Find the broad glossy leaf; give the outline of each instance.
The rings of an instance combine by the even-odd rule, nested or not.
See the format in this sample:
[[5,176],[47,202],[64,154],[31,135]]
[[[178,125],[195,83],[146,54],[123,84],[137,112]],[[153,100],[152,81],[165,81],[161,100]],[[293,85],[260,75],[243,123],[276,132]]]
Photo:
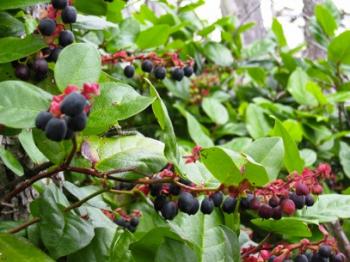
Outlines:
[[40,164],[45,162],[49,160],[42,154],[42,153],[35,144],[32,132],[32,130],[25,130],[25,129],[19,134],[18,138],[23,148],[32,161],[36,164]]
[[296,143],[298,143],[302,141],[303,135],[303,130],[301,124],[297,121],[293,119],[288,119],[282,122],[283,126],[293,139]]
[[91,0],[87,1],[83,0],[76,0],[74,1],[74,5],[78,10],[79,11],[88,14],[94,15],[101,16],[105,15],[107,11],[107,2],[98,0]]
[[275,35],[275,36],[280,47],[283,47],[287,45],[287,42],[284,33],[283,28],[279,21],[278,22],[277,18],[274,18],[273,21],[272,26],[272,30]]
[[249,104],[247,109],[246,112],[246,126],[249,133],[253,138],[258,138],[267,135],[271,128],[268,122],[265,114],[262,108],[254,104]]
[[169,25],[165,24],[158,24],[160,25],[155,25],[150,28],[143,31],[139,33],[136,39],[136,43],[137,45],[140,49],[144,49],[161,46],[162,45],[166,42],[168,38],[170,33],[170,29]]
[[302,237],[310,237],[312,234],[306,222],[304,222],[296,218],[290,217],[292,218],[285,217],[280,220],[267,219],[267,220],[259,218],[251,220],[252,223],[256,225],[260,228],[268,232],[270,232],[289,236]]
[[332,40],[328,47],[328,59],[333,62],[336,63],[350,64],[350,45],[344,44],[345,43],[349,43],[350,39],[350,31],[345,31],[336,37]]
[[350,146],[346,143],[344,142],[340,142],[339,158],[345,174],[350,178]]
[[15,236],[10,234],[0,233],[0,248],[1,260],[9,262],[18,262],[22,261],[31,262],[53,262],[54,260],[48,256],[43,252],[28,241],[26,239]]
[[139,95],[131,86],[121,83],[108,82],[100,84],[101,94],[95,98],[93,106],[90,113],[88,123],[86,129],[84,130],[84,134],[99,134],[106,131],[111,127],[115,125],[119,120],[123,120],[139,113],[148,107],[155,99],[155,98],[143,96]]
[[[46,45],[42,38],[34,35],[30,35],[25,38],[10,37],[2,38],[0,40],[0,64],[9,62],[17,60],[25,57],[35,53],[46,46]],[[4,1],[7,2],[12,2],[10,1]],[[1,2],[0,5],[1,7]]]
[[30,128],[35,126],[35,119],[38,113],[42,111],[46,111],[48,108],[50,103],[51,95],[40,89],[35,86],[25,82],[19,81],[5,81],[0,83],[0,123],[5,125],[9,127],[18,128]]
[[[135,261],[132,255],[131,251],[129,247],[132,242],[134,241],[134,237],[133,234],[128,231],[123,231],[121,232],[117,232],[114,237],[110,251],[110,262],[119,261],[128,261],[133,262]],[[145,258],[149,257],[148,253],[147,256],[142,256]]]
[[232,65],[233,61],[233,57],[230,50],[228,48],[221,44],[213,42],[210,42],[205,45],[203,50],[203,54],[209,59],[216,64],[222,66],[228,66]]
[[320,25],[325,33],[330,37],[332,37],[333,36],[335,31],[337,28],[337,23],[335,19],[332,14],[325,5],[320,4],[315,7],[315,14],[317,21]]
[[101,72],[101,60],[100,55],[98,51],[93,45],[84,43],[77,43],[68,46],[61,52],[56,64],[54,73],[57,86],[62,91],[66,88],[68,84],[73,84],[82,87],[83,84],[88,82],[92,83],[97,82],[100,76]]
[[205,112],[210,118],[212,121],[219,125],[223,125],[224,124],[228,121],[229,117],[228,113],[226,109],[217,99],[213,98],[204,98],[202,102],[202,107]]
[[119,26],[119,30],[115,36],[113,34],[113,39],[111,39],[112,42],[112,46],[114,46],[118,48],[133,48],[137,45],[135,45],[136,38],[140,31],[140,26],[138,22],[134,19],[130,17],[125,19],[121,22]]
[[282,123],[277,119],[275,119],[275,125],[272,134],[275,136],[279,136],[282,138],[284,146],[284,164],[288,171],[291,172],[296,171],[300,172],[302,171],[304,166],[304,162],[300,155],[299,151],[296,144],[291,137],[286,129],[284,128]]
[[184,242],[182,242],[168,238],[165,238],[165,240],[160,246],[157,251],[154,262],[169,262],[178,261],[189,262],[198,261],[197,257],[193,250],[188,247]]
[[316,152],[310,149],[306,148],[305,148],[301,150],[300,151],[301,158],[304,160],[306,166],[310,167],[311,166],[315,163],[317,159],[317,155]]
[[230,142],[229,142],[225,144],[221,145],[222,147],[238,152],[245,152],[245,149],[251,144],[253,140],[251,138],[245,137],[240,137],[232,139]]
[[0,12],[0,37],[16,36],[19,37],[25,33],[24,30],[24,24],[18,19],[6,12]]
[[24,172],[22,165],[20,163],[12,153],[4,148],[3,146],[0,146],[0,158],[6,167],[8,168],[17,175],[20,176],[21,176],[25,173]]

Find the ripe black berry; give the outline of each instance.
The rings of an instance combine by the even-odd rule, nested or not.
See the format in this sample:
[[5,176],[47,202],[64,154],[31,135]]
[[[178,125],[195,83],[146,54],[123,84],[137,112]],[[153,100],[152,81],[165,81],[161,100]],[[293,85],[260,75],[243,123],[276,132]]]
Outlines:
[[60,106],[60,111],[66,115],[72,117],[74,117],[82,113],[87,102],[86,98],[80,94],[76,92],[74,92],[65,97]]
[[46,60],[41,58],[40,58],[38,59],[37,59],[33,62],[32,67],[35,73],[35,76],[37,80],[41,80],[45,78],[48,72],[48,64]]
[[345,262],[346,260],[346,258],[344,254],[343,253],[339,253],[337,254],[332,256],[331,258],[331,262]]
[[181,190],[181,188],[175,184],[171,183],[169,186],[169,193],[172,195],[179,195]]
[[204,198],[201,204],[201,212],[204,214],[211,214],[214,208],[214,203],[212,199],[207,197],[205,198]]
[[332,250],[330,246],[326,245],[321,245],[319,249],[318,253],[321,257],[328,258],[331,256]]
[[59,36],[59,44],[64,47],[69,45],[73,43],[74,41],[74,34],[69,30],[65,30],[61,32]]
[[234,212],[236,204],[236,198],[231,196],[228,196],[224,201],[222,205],[222,209],[224,212],[229,214]]
[[172,201],[169,201],[164,204],[161,210],[161,213],[164,218],[168,220],[170,220],[174,219],[178,212],[178,209],[176,203]]
[[47,58],[47,61],[52,62],[56,62],[58,58],[60,53],[61,53],[62,49],[63,48],[56,47],[58,48],[53,49]]
[[137,217],[133,217],[130,221],[130,225],[134,227],[138,227],[137,226],[139,223],[139,218]]
[[314,205],[314,199],[312,195],[310,194],[308,194],[305,198],[305,202],[306,206],[310,206],[309,207]]
[[162,195],[160,195],[156,197],[153,204],[154,204],[154,207],[156,211],[160,211],[164,205],[167,201],[167,200],[166,196]]
[[186,66],[185,68],[184,66],[183,72],[184,70],[184,75],[187,77],[191,77],[191,76],[193,73],[193,68],[190,66]]
[[326,258],[321,257],[318,253],[314,253],[316,254],[313,254],[311,258],[311,262],[328,262],[328,259]]
[[24,81],[29,80],[30,76],[30,71],[27,65],[22,64],[18,64],[15,69],[15,73],[16,77]]
[[296,262],[308,262],[308,260],[307,256],[303,254],[300,254],[296,256],[294,260]]
[[74,23],[76,22],[77,18],[77,13],[76,9],[72,6],[66,6],[63,10],[61,14],[62,21],[67,24]]
[[184,72],[183,69],[179,68],[176,68],[171,71],[171,76],[173,80],[180,81],[182,80],[184,76]]
[[148,60],[146,60],[142,62],[141,67],[143,71],[149,73],[151,72],[153,68],[153,64],[152,61]]
[[273,219],[278,220],[282,218],[282,210],[280,206],[273,208],[273,212],[272,217]]
[[251,209],[256,210],[258,210],[260,208],[261,204],[258,198],[254,197],[250,202],[250,205],[249,205]]
[[68,128],[72,130],[73,131],[81,131],[84,129],[85,129],[87,121],[87,116],[85,112],[82,112],[82,113],[74,117],[68,117],[67,124]]
[[290,196],[290,198],[294,203],[296,208],[298,209],[302,209],[305,205],[305,196],[302,195],[298,195],[294,193]]
[[240,202],[240,206],[243,210],[248,209],[249,209],[250,205],[250,201],[255,197],[251,194],[247,194],[247,197],[241,199]]
[[67,127],[66,122],[62,119],[57,118],[53,117],[48,122],[45,129],[45,133],[47,137],[51,140],[56,141],[62,141],[65,137],[67,131]]
[[223,200],[223,193],[219,191],[217,192],[216,192],[210,196],[213,201],[214,205],[214,206],[219,207],[221,204]]
[[135,72],[135,68],[131,65],[127,65],[124,69],[124,74],[127,78],[131,78],[133,77]]
[[153,74],[154,72],[154,75],[156,78],[161,80],[165,78],[166,76],[166,69],[164,67],[160,66],[159,66],[155,68]]
[[45,18],[46,19],[42,19],[39,23],[39,27],[38,25],[39,31],[40,31],[42,35],[47,36],[51,36],[54,32],[56,28],[56,23],[53,19]]
[[280,199],[276,196],[272,196],[269,200],[269,205],[272,207],[277,207],[280,203]]
[[189,214],[191,213],[191,210],[194,203],[194,198],[191,193],[187,192],[181,192],[179,197],[178,204],[179,209],[183,212]]
[[126,228],[128,224],[126,220],[121,217],[117,218],[114,222],[118,225],[125,228],[125,226]]
[[301,196],[303,195],[307,195],[309,194],[309,190],[307,186],[305,184],[301,183],[297,183],[295,189],[296,187],[296,194]]
[[64,140],[68,140],[72,138],[73,138],[74,134],[74,131],[68,128],[67,129],[67,130]]
[[262,205],[261,205],[258,211],[258,213],[261,218],[268,219],[272,217],[273,215],[273,208],[271,206],[264,204]]
[[51,2],[52,6],[56,9],[64,9],[67,5],[68,1],[66,0],[52,0]]
[[153,196],[158,196],[160,193],[162,188],[162,184],[158,183],[154,183],[156,184],[151,184],[149,185],[150,193]]
[[38,114],[35,121],[35,125],[38,129],[45,130],[45,128],[49,120],[53,117],[51,113],[49,112],[43,111]]
[[192,205],[188,213],[190,215],[194,215],[198,212],[199,208],[200,207],[199,202],[197,198],[193,198]]

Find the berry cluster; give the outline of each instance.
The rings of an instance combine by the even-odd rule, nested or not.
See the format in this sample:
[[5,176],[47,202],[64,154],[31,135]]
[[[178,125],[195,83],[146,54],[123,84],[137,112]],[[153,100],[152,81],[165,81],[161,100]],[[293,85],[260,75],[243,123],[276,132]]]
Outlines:
[[130,231],[131,232],[135,232],[140,221],[141,213],[139,210],[133,210],[132,214],[127,214],[125,211],[120,208],[119,208],[114,211],[104,210],[103,208],[102,212],[110,219],[113,220],[116,224],[122,228]]
[[89,100],[95,95],[99,95],[99,85],[95,84],[85,83],[81,92],[77,86],[71,85],[67,87],[62,95],[54,96],[49,111],[44,111],[39,113],[35,121],[36,127],[44,131],[46,135],[50,140],[59,141],[72,138],[75,132],[81,131],[86,127],[87,117],[91,107]]
[[[64,47],[74,43],[74,35],[71,30],[65,29],[65,24],[71,24],[76,22],[77,16],[77,12],[75,8],[71,6],[68,0],[52,0],[50,5],[48,6],[47,15],[48,16],[39,21],[38,30],[45,38],[45,40],[49,45],[49,47],[42,49],[40,53],[36,55],[36,58],[32,61],[28,58],[23,62],[20,61],[13,64],[15,68],[15,76],[24,81],[28,81],[32,75],[34,80],[39,81],[45,79],[48,73],[48,62],[56,62],[60,53]],[[64,24],[57,23],[59,17]],[[54,43],[56,38],[58,38],[58,43]]]
[[165,78],[167,74],[167,70],[166,67],[171,67],[170,75],[173,80],[180,81],[185,77],[191,77],[193,73],[193,62],[194,61],[190,60],[185,63],[181,61],[176,53],[167,53],[162,57],[160,57],[154,53],[145,54],[137,55],[133,55],[125,51],[121,51],[111,55],[106,55],[102,57],[102,61],[104,64],[109,63],[115,64],[119,62],[126,62],[130,64],[124,67],[124,75],[128,78],[132,78],[135,73],[135,68],[133,64],[134,61],[139,60],[141,62],[140,66],[143,72],[148,73],[153,73],[154,77],[161,80]]

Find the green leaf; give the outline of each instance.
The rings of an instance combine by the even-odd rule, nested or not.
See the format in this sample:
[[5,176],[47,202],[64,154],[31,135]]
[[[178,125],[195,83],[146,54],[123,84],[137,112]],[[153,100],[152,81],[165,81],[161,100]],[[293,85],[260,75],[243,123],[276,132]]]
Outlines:
[[105,1],[95,0],[91,0],[87,1],[83,0],[76,0],[74,1],[74,5],[78,10],[79,11],[88,14],[94,15],[101,16],[105,15],[107,11],[107,4]]
[[300,172],[302,171],[304,166],[304,162],[303,160],[300,156],[299,150],[298,150],[297,146],[288,132],[283,126],[283,124],[277,119],[275,119],[275,125],[273,131],[273,135],[282,137],[283,141],[285,154],[284,155],[284,164],[288,171],[291,172],[295,171]]
[[315,203],[312,207],[309,207],[301,213],[299,214],[301,218],[310,219],[314,219],[322,223],[330,222],[334,221],[338,219],[346,219],[350,218],[350,195],[327,194],[325,195],[320,195]]
[[307,87],[308,81],[309,83],[309,78],[305,71],[302,68],[298,67],[290,76],[288,82],[287,88],[293,97],[299,104],[311,106],[317,106],[318,104],[317,100],[316,99],[313,94],[308,91]]
[[139,113],[147,108],[156,98],[147,97],[139,95],[131,86],[121,83],[108,82],[100,84],[101,94],[95,98],[89,117],[88,123],[86,129],[84,130],[84,134],[99,134],[104,132],[119,122],[119,120],[123,120]]
[[8,37],[4,38],[0,38],[0,64],[9,62],[17,60],[28,56],[35,53],[45,47],[46,45],[42,38],[34,35],[31,35],[24,38]]
[[288,119],[284,121],[283,122],[283,126],[293,139],[296,143],[298,143],[302,141],[303,135],[303,131],[302,127],[300,123],[293,119]]
[[315,14],[318,24],[320,24],[320,25],[325,33],[330,37],[334,36],[334,33],[337,28],[337,24],[335,19],[332,14],[325,5],[320,4],[315,7]]
[[165,44],[168,39],[170,32],[170,26],[166,24],[158,24],[160,25],[155,25],[150,28],[143,31],[139,33],[136,39],[136,43],[139,48],[141,49],[145,49],[154,47],[158,47]]
[[[122,233],[118,232],[116,233],[114,238],[113,241],[112,246],[110,250],[110,260],[111,262],[118,261],[122,261],[133,262],[134,260],[129,247],[132,242],[134,241],[134,237],[133,234],[128,231],[123,231]],[[149,257],[149,253],[147,253],[147,256],[142,256],[145,258]]]
[[335,93],[329,94],[327,94],[328,101],[334,103],[344,102],[350,99],[350,91],[340,91]]
[[350,147],[347,143],[343,142],[340,142],[339,159],[345,174],[346,174],[346,176],[350,178]]
[[266,72],[263,68],[259,67],[249,67],[245,68],[247,69],[249,75],[257,84],[262,86],[265,85],[266,77]]
[[253,138],[258,138],[267,135],[271,128],[269,124],[262,108],[254,104],[249,104],[246,111],[246,126],[249,133]]
[[154,262],[167,262],[180,261],[187,262],[198,261],[196,255],[185,243],[175,240],[169,238],[165,238],[165,240],[160,246],[157,251]]
[[55,66],[55,71],[54,73],[57,86],[62,91],[66,88],[68,84],[73,84],[82,87],[83,84],[88,82],[93,83],[97,82],[100,76],[101,72],[101,60],[100,55],[98,51],[93,45],[84,43],[77,43],[65,47],[61,53]]
[[317,159],[317,155],[316,152],[310,149],[305,148],[300,151],[301,158],[304,160],[305,164],[305,166],[310,167],[315,163]]
[[210,42],[205,45],[203,49],[203,54],[209,59],[216,64],[220,66],[231,66],[233,62],[233,57],[230,50],[226,47],[223,45],[218,43]]
[[272,137],[270,138],[261,138],[256,140],[247,147],[244,151],[256,161],[262,165],[266,170],[269,176],[270,181],[276,179],[281,168],[283,164],[284,151],[283,142],[282,138],[276,137]]
[[0,10],[4,10],[11,9],[19,8],[23,7],[30,6],[41,3],[46,3],[50,1],[48,0],[12,0],[10,1],[1,1],[0,4]]
[[222,147],[238,152],[245,152],[245,149],[252,143],[252,139],[247,137],[239,137],[233,139],[229,142],[225,144],[221,145]]
[[308,82],[306,86],[306,90],[310,92],[317,100],[320,105],[324,105],[328,103],[327,98],[323,93],[321,87],[317,84],[314,82],[310,82],[312,81]]
[[287,42],[284,33],[283,28],[279,21],[278,22],[277,18],[274,18],[273,21],[272,26],[272,30],[275,35],[277,41],[279,46],[282,47],[286,46],[287,44]]
[[32,131],[30,130],[21,130],[23,131],[19,134],[18,138],[23,148],[32,161],[36,164],[41,164],[49,160],[41,153],[41,152],[37,147],[35,144],[33,137]]
[[148,81],[150,86],[150,96],[157,98],[152,104],[152,109],[155,116],[162,130],[164,131],[163,138],[165,145],[165,149],[164,153],[168,160],[170,160],[175,163],[179,163],[180,159],[179,151],[177,146],[176,137],[173,126],[166,107],[164,103],[159,95],[157,91],[150,81]]
[[226,109],[217,99],[213,98],[204,98],[202,102],[202,107],[205,113],[209,116],[212,121],[219,125],[223,125],[224,124],[228,121],[229,117],[228,113]]
[[13,16],[6,12],[0,12],[0,37],[16,36],[19,37],[25,33],[24,30],[24,24],[19,20]]
[[49,106],[51,98],[51,95],[40,89],[35,86],[25,82],[17,81],[5,81],[0,83],[0,90],[1,94],[0,99],[0,123],[9,127],[18,128],[30,128],[35,126],[35,119],[39,112],[47,110]]
[[0,252],[1,260],[9,262],[18,262],[22,261],[29,262],[54,262],[54,260],[48,256],[43,252],[28,241],[26,239],[15,236],[10,234],[0,233]]
[[136,38],[140,31],[140,26],[138,22],[135,19],[131,18],[126,18],[126,19],[122,21],[119,26],[121,28],[112,40],[114,45],[119,48],[133,48],[135,45]]
[[341,63],[350,65],[350,45],[344,44],[345,43],[349,43],[350,41],[350,31],[345,31],[333,39],[330,43],[328,47],[328,59],[333,62],[337,64]]
[[5,165],[7,167],[18,176],[22,176],[24,173],[23,167],[22,166],[12,153],[1,146],[0,147],[0,157],[2,161]]
[[72,146],[72,145],[71,141],[68,141],[56,142],[48,139],[43,131],[34,128],[33,132],[33,136],[35,144],[42,153],[44,155],[52,162],[56,164],[59,164],[63,162],[71,150]]
[[252,223],[256,225],[260,228],[268,232],[270,232],[289,236],[290,237],[310,237],[313,235],[312,234],[306,223],[296,218],[291,218],[285,217],[280,220],[276,220],[268,219],[267,220],[259,218],[251,220]]

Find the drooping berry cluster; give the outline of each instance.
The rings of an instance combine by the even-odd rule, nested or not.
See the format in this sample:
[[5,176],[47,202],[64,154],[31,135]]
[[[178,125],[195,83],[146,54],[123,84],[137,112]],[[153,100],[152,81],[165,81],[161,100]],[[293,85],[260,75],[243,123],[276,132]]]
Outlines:
[[46,42],[48,43],[49,47],[43,49],[37,54],[36,54],[34,59],[28,58],[24,59],[24,62],[20,61],[13,64],[15,68],[15,76],[24,81],[28,81],[33,76],[33,80],[40,81],[46,78],[49,70],[48,66],[48,62],[56,62],[62,49],[74,42],[74,35],[71,30],[65,29],[65,24],[71,24],[76,22],[77,16],[77,12],[75,8],[70,5],[70,1],[66,0],[52,0],[47,10],[47,16],[39,21],[38,30],[44,37]]
[[74,85],[68,85],[63,94],[53,97],[49,111],[40,112],[37,117],[35,123],[36,127],[44,131],[46,135],[50,140],[59,141],[72,138],[75,132],[81,131],[86,127],[87,119],[87,115],[90,111],[91,105],[89,102],[94,95],[99,95],[99,85],[95,84],[85,83],[81,92],[80,92],[78,87]]
[[115,64],[119,62],[125,62],[130,63],[124,67],[124,75],[129,78],[133,77],[135,73],[135,61],[139,60],[142,71],[146,73],[153,73],[153,76],[158,79],[164,79],[167,75],[167,68],[171,68],[169,76],[170,75],[173,80],[180,81],[185,77],[191,77],[193,73],[193,60],[190,60],[185,63],[181,61],[176,53],[167,53],[160,57],[157,54],[153,53],[137,55],[133,55],[125,51],[121,51],[111,55],[106,55],[102,57],[102,62],[105,64],[110,63]]
[[123,229],[128,230],[131,232],[135,232],[140,221],[140,216],[141,218],[142,214],[139,210],[134,210],[129,214],[120,208],[117,209],[113,211],[111,211],[102,209],[102,211],[106,216]]

